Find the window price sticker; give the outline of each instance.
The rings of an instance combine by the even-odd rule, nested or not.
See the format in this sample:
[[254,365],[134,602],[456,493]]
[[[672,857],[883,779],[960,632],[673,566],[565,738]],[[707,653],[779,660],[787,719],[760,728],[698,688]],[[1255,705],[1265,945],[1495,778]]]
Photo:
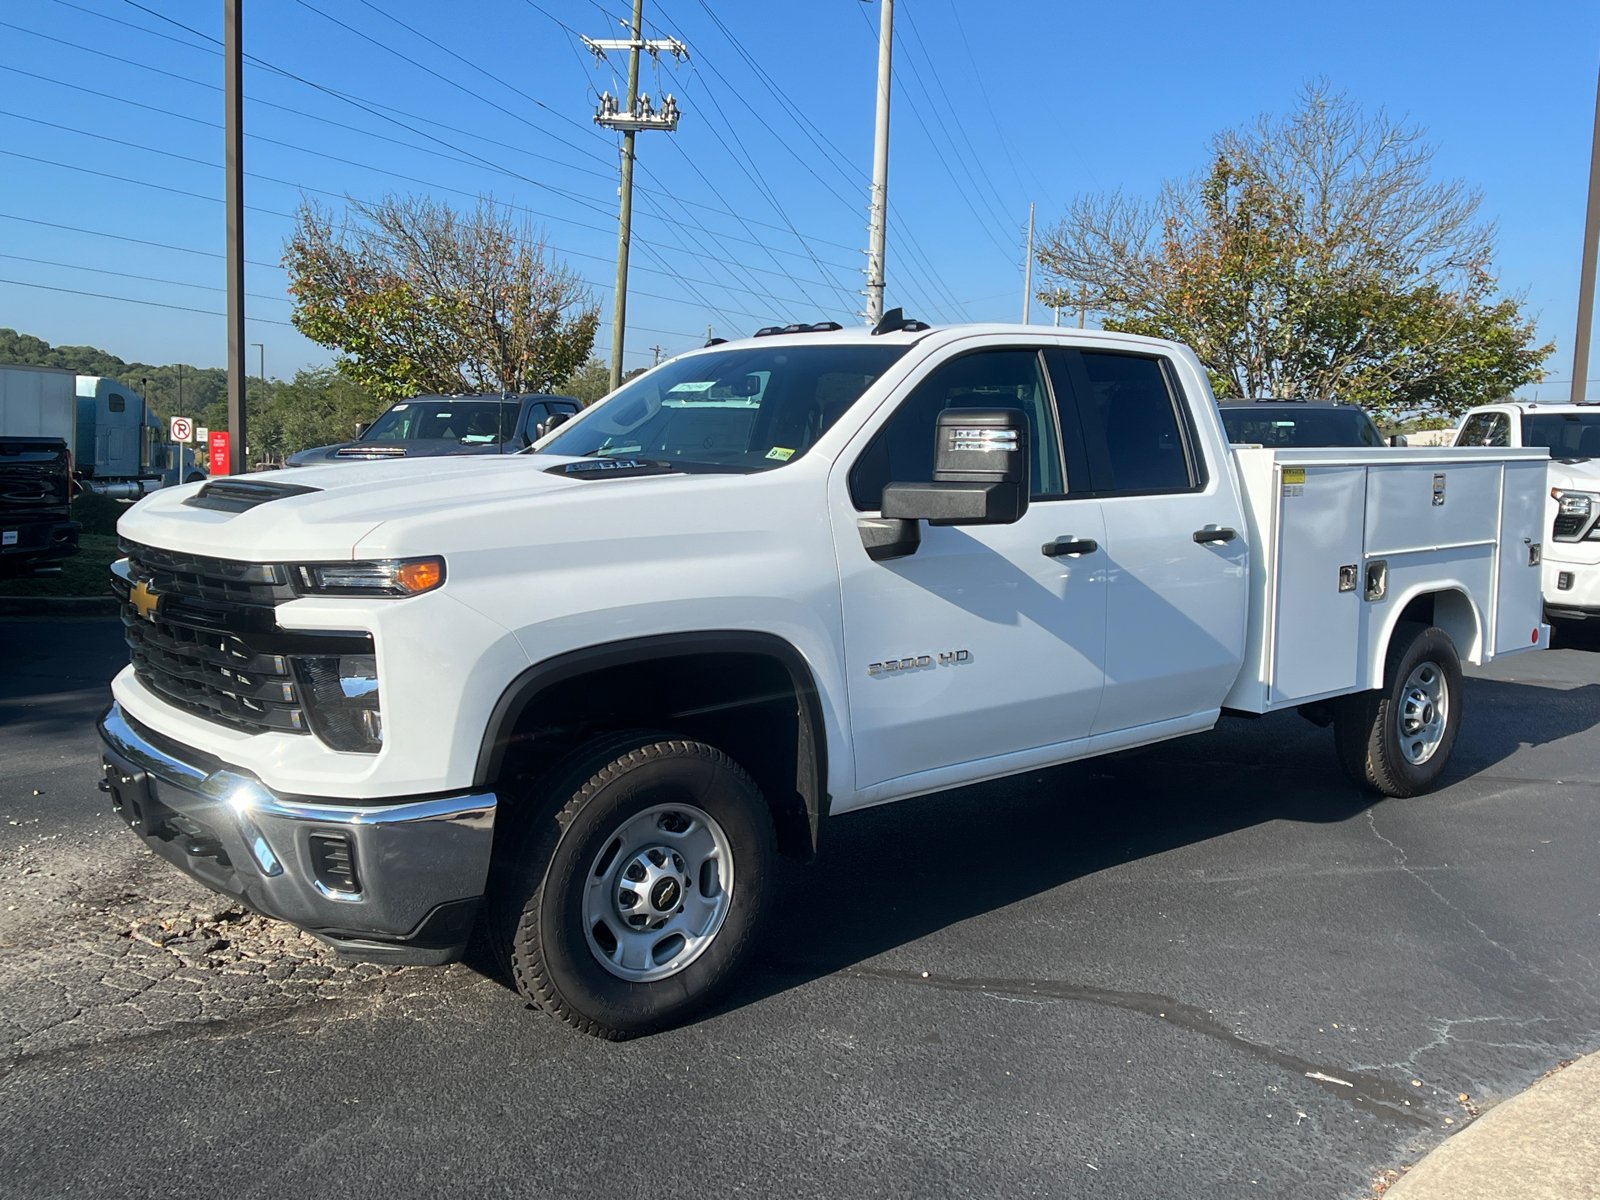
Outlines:
[[1286,497],[1303,496],[1305,489],[1305,468],[1284,467],[1282,471],[1282,495]]

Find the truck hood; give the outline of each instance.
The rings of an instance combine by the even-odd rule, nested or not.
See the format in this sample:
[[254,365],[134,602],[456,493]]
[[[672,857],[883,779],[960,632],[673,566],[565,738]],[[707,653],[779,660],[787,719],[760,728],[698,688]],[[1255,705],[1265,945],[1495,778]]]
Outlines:
[[[259,562],[351,558],[356,544],[386,521],[596,485],[547,473],[547,468],[578,460],[564,456],[518,454],[502,456],[453,456],[344,463],[251,474],[240,483],[282,486],[286,493],[237,512],[189,504],[207,484],[161,489],[141,500],[118,522],[118,535],[135,542],[189,553]],[[664,476],[647,482],[664,483],[682,476]]]
[[1548,476],[1551,486],[1591,492],[1600,492],[1600,459],[1577,458],[1573,459],[1552,459],[1548,469]]

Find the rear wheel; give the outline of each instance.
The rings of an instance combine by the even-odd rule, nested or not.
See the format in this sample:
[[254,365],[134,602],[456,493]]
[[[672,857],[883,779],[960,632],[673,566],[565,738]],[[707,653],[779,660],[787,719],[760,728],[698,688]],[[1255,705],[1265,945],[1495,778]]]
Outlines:
[[501,872],[496,903],[499,947],[520,992],[535,1004],[584,1032],[613,1039],[637,1036],[680,1022],[709,1003],[731,976],[751,941],[767,903],[775,840],[767,806],[751,778],[715,747],[661,733],[633,732],[597,738],[568,759],[534,800],[537,815]]
[[1354,782],[1392,797],[1414,796],[1431,790],[1449,762],[1460,726],[1462,677],[1458,655],[1450,637],[1440,628],[1408,623],[1394,630],[1382,689],[1340,698],[1335,711],[1336,744],[1343,767]]

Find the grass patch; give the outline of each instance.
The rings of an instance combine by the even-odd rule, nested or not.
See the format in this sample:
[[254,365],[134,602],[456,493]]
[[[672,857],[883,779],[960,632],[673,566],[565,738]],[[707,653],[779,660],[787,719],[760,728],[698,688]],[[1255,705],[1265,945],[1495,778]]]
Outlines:
[[120,557],[117,538],[111,535],[82,533],[79,540],[80,549],[78,555],[59,561],[62,570],[60,574],[0,581],[0,596],[35,596],[90,597],[110,594],[108,570],[111,563]]

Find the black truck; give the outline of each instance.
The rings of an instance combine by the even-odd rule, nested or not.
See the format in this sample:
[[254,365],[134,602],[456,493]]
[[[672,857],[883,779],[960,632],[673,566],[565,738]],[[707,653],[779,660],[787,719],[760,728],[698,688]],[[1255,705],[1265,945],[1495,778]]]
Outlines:
[[72,494],[71,456],[66,442],[61,438],[0,436],[0,578],[60,571],[58,562],[77,553],[80,524],[69,517]]
[[575,398],[560,395],[511,393],[452,396],[419,396],[393,405],[368,426],[360,429],[354,441],[304,450],[288,457],[285,466],[296,467],[323,463],[397,458],[513,453],[527,447],[545,431],[579,412],[583,404]]

